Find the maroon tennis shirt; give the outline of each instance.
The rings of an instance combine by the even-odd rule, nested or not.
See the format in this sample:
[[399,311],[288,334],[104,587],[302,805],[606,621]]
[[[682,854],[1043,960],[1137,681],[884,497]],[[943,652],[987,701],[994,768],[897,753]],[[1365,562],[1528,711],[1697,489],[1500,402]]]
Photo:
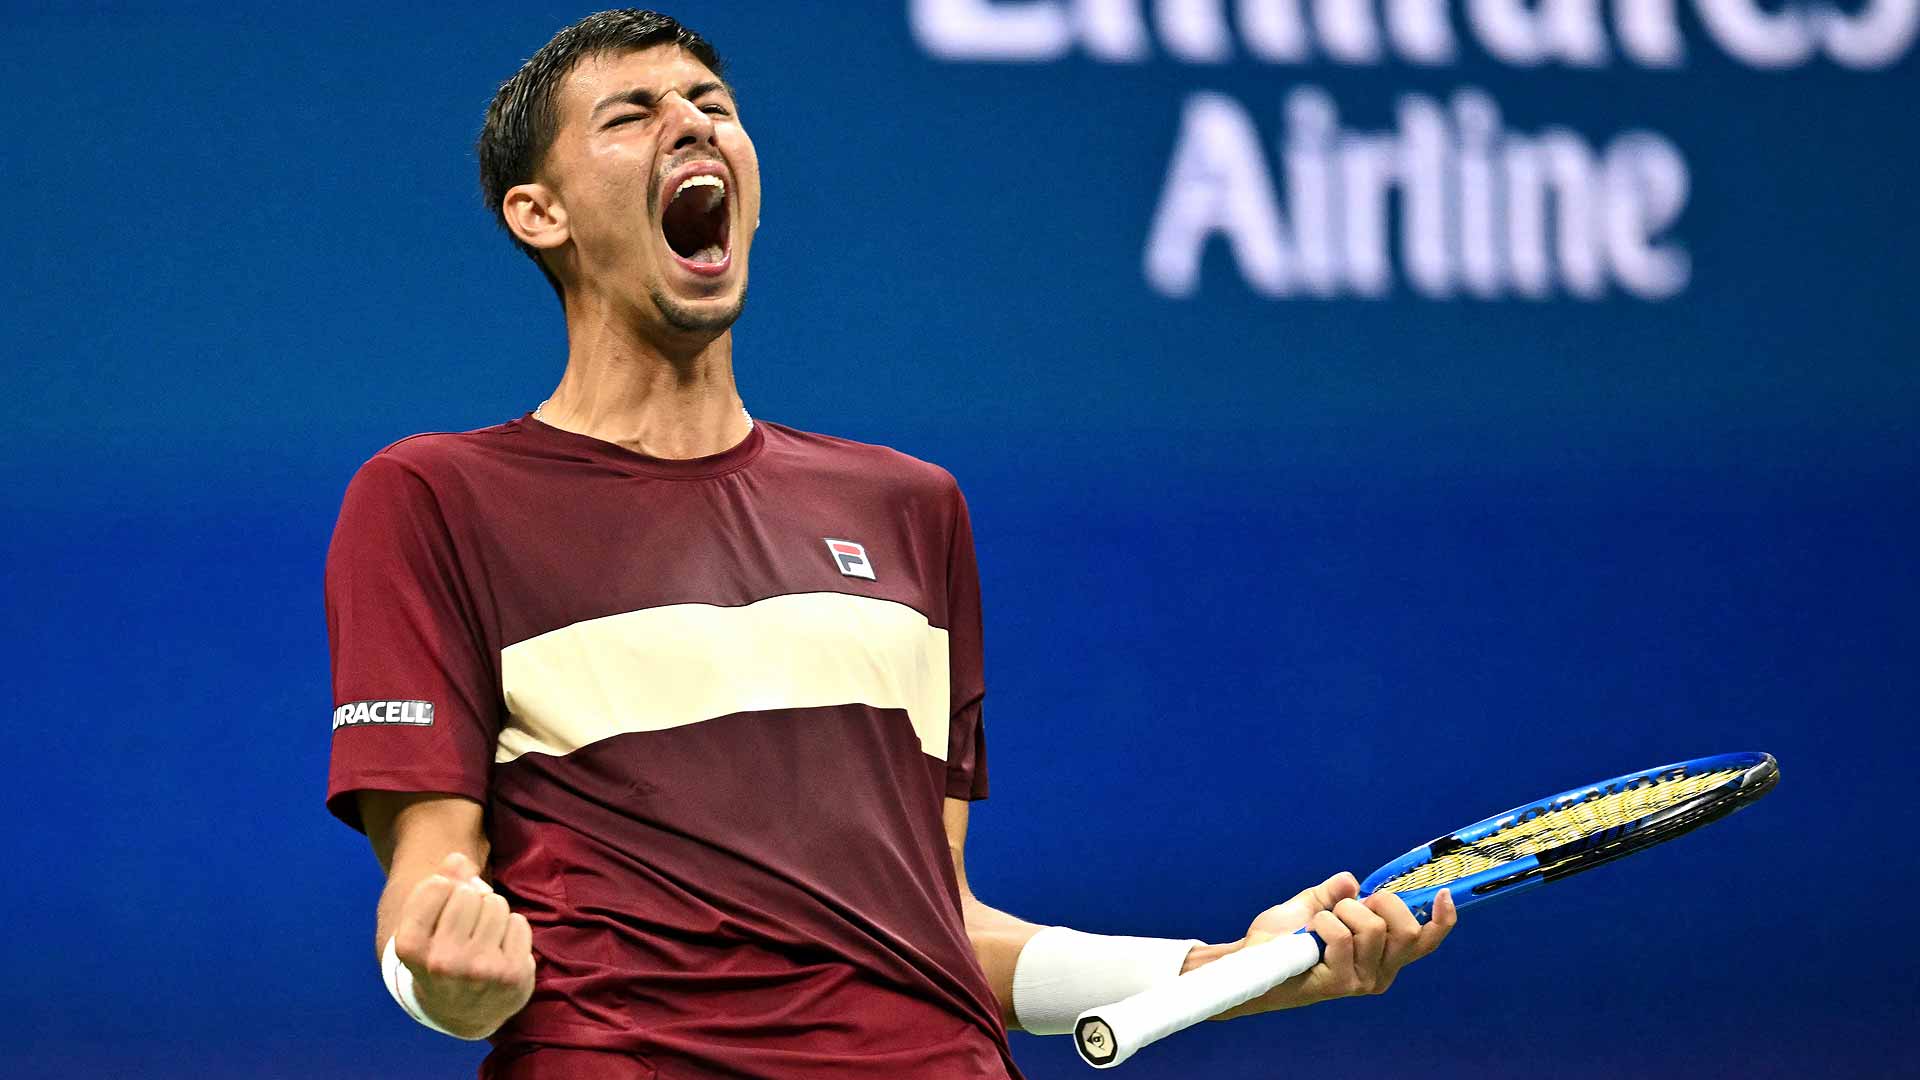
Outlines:
[[943,799],[986,797],[978,582],[966,504],[948,472],[894,451],[759,421],[738,446],[705,459],[659,460],[525,418],[474,432],[412,436],[365,463],[349,486],[327,561],[326,590],[335,702],[328,809],[358,829],[357,791],[450,792],[483,804],[495,886],[532,922],[538,975],[531,1003],[496,1034],[484,1074],[541,1047],[620,1052],[665,1080],[712,1078],[1017,1078],[997,1004],[967,939],[943,825]]

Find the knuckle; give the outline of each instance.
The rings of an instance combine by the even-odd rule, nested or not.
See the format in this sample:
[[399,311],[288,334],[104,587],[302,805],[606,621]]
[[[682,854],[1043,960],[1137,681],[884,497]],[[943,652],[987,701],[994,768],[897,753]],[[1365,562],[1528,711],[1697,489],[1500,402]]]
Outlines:
[[436,873],[420,880],[410,893],[410,900],[419,901],[432,895],[436,892],[450,887],[451,883],[448,879],[441,875]]
[[426,959],[426,970],[433,976],[443,978],[460,977],[465,974],[468,966],[465,958],[456,952],[451,950],[437,948],[430,951]]
[[425,950],[427,936],[414,926],[404,926],[393,936],[395,951],[399,958],[408,962],[417,962]]

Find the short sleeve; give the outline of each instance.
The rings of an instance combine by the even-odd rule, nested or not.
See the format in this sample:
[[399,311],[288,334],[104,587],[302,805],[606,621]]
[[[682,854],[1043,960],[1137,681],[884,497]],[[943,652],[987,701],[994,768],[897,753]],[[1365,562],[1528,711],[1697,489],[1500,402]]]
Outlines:
[[448,525],[428,484],[409,466],[385,452],[363,465],[348,487],[326,560],[325,591],[334,707],[327,804],[330,811],[353,828],[363,829],[356,795],[363,790],[451,793],[484,802],[499,722],[497,675],[486,650]]
[[970,517],[964,497],[955,485],[952,495],[954,507],[947,562],[947,607],[949,646],[951,712],[947,764],[946,797],[978,801],[989,796],[982,706],[984,690],[980,587]]

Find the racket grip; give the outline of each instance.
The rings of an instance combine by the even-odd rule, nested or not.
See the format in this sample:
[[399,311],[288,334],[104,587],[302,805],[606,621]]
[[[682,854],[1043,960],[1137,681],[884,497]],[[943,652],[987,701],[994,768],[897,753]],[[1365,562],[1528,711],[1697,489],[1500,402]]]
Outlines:
[[1324,946],[1317,935],[1304,930],[1231,953],[1175,978],[1161,982],[1119,1002],[1086,1011],[1077,1018],[1074,1030],[1075,1044],[1083,1060],[1096,1069],[1118,1067],[1145,1046],[1241,1004],[1312,968],[1320,959]]

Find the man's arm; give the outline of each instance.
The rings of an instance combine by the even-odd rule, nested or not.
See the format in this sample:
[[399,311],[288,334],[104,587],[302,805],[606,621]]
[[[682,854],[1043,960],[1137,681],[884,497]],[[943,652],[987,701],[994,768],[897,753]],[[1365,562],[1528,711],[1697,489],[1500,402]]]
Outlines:
[[483,1038],[524,1007],[532,992],[534,973],[530,927],[524,916],[509,911],[507,903],[483,879],[489,852],[479,803],[453,795],[364,791],[358,797],[365,829],[388,878],[377,907],[375,950],[383,956],[390,938],[400,959],[412,973],[418,1003],[436,1024],[462,1038]]
[[[1396,895],[1382,892],[1359,901],[1358,884],[1351,874],[1341,873],[1260,914],[1240,942],[1192,947],[1186,958],[1183,973],[1260,941],[1310,925],[1327,945],[1321,964],[1215,1020],[1302,1006],[1340,997],[1385,992],[1402,966],[1435,950],[1456,922],[1451,898],[1442,893],[1431,922],[1421,926]],[[969,937],[1010,1030],[1019,1027],[1013,1004],[1014,975],[1022,948],[1044,928],[983,904],[972,892],[964,869],[964,848],[971,804],[949,797],[944,805],[944,821]]]
[[971,891],[964,867],[964,847],[969,818],[970,802],[948,797],[944,805],[944,822],[967,931],[977,957],[999,1004],[1003,1020],[1009,1029],[1016,1030],[1020,1027],[1014,1013],[1012,988],[1018,956],[1029,940],[1044,928],[988,906],[978,900]]

